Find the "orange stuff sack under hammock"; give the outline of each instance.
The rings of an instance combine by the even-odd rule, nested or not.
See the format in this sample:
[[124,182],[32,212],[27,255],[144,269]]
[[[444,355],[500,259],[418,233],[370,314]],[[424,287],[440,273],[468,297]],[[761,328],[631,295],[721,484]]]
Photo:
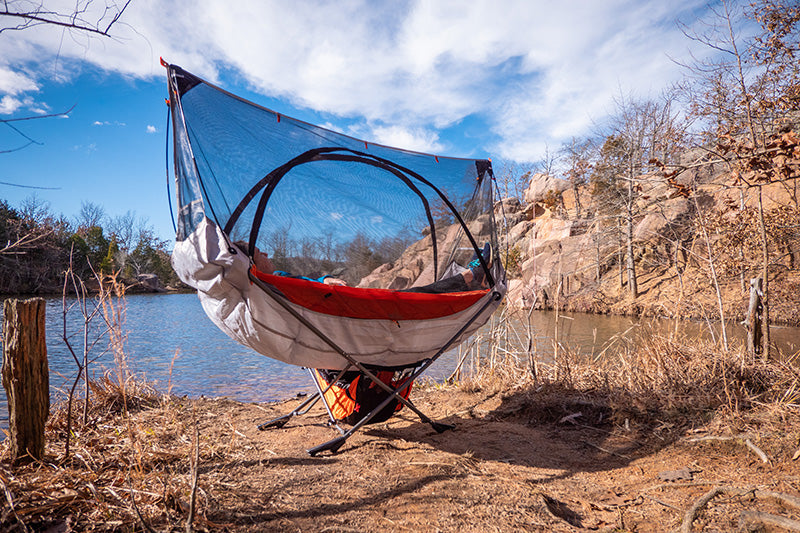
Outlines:
[[[386,391],[356,371],[345,372],[339,380],[332,382],[340,372],[314,369],[313,374],[320,388],[324,393],[324,400],[328,406],[334,419],[353,425],[357,423],[385,400],[389,395]],[[406,379],[404,373],[387,370],[373,372],[381,381],[396,391],[400,385],[405,385],[400,394],[404,399],[408,399],[413,382],[404,383]],[[392,400],[367,423],[373,424],[386,421],[396,412],[402,410],[403,404],[397,400]]]

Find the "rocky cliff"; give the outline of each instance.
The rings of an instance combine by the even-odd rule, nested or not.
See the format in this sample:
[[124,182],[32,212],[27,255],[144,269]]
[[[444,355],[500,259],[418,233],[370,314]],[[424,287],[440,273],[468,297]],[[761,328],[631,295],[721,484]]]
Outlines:
[[[760,250],[746,248],[756,239],[753,215],[758,199],[758,188],[743,189],[733,186],[728,171],[722,165],[706,162],[702,153],[695,152],[684,155],[685,171],[668,178],[655,173],[641,177],[632,207],[632,245],[638,293],[634,298],[629,289],[624,215],[602,204],[587,186],[574,189],[566,182],[544,174],[534,174],[522,199],[508,198],[496,203],[494,215],[501,235],[499,254],[509,274],[508,305],[516,308],[559,309],[572,311],[691,318],[718,318],[719,312],[714,279],[715,274],[727,320],[742,320],[747,309],[749,278],[760,274]],[[770,305],[772,322],[800,326],[800,219],[796,184],[771,184],[761,189],[765,213],[784,213],[786,226],[795,228],[783,237],[785,250],[772,253],[770,272]],[[393,279],[391,288],[405,288],[416,278],[419,285],[433,280],[422,259],[430,254],[431,240],[429,235],[411,246],[396,262],[383,265],[362,280],[360,286],[385,286]],[[739,242],[741,250],[727,249],[728,242]],[[453,237],[446,232],[439,237],[440,244]],[[487,219],[474,224],[486,225]],[[485,228],[473,228],[479,234]]]
[[[692,318],[719,317],[713,274],[717,276],[726,319],[742,320],[747,309],[749,277],[760,273],[759,250],[746,250],[747,236],[753,241],[756,227],[752,219],[758,200],[758,188],[741,189],[732,186],[727,171],[718,164],[702,164],[702,157],[691,153],[686,156],[688,169],[668,180],[656,174],[641,177],[642,190],[637,191],[632,234],[638,294],[635,298],[629,292],[625,259],[626,235],[620,219],[606,215],[587,187],[578,188],[578,197],[567,183],[542,174],[534,175],[524,196],[527,203],[505,201],[498,211],[506,215],[499,220],[510,278],[508,304],[515,307],[554,308],[573,311]],[[762,203],[766,214],[786,213],[786,225],[795,229],[787,234],[785,251],[772,250],[770,272],[770,301],[772,322],[800,326],[800,243],[797,239],[799,219],[797,184],[777,183],[762,187]],[[719,250],[723,231],[727,242],[739,231],[744,251]],[[730,266],[737,253],[741,255],[746,266],[736,269]],[[708,261],[708,248],[703,231],[712,247],[712,261]]]

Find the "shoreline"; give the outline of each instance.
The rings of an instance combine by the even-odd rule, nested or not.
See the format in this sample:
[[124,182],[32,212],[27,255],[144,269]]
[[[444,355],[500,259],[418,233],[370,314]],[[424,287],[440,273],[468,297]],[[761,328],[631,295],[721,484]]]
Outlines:
[[[511,364],[515,358],[470,363],[476,374],[452,385],[417,383],[410,395],[415,404],[435,421],[454,424],[456,429],[438,434],[405,408],[386,422],[363,427],[335,454],[309,457],[305,450],[337,436],[321,406],[277,429],[259,431],[256,425],[294,409],[299,399],[265,403],[243,403],[224,398],[191,399],[162,395],[144,383],[123,379],[94,381],[86,425],[75,410],[69,430],[63,405],[53,406],[47,428],[46,458],[42,463],[11,467],[6,445],[0,442],[0,474],[9,504],[0,515],[0,529],[62,529],[106,531],[185,530],[191,493],[197,494],[194,528],[204,531],[382,531],[387,530],[498,531],[660,531],[676,529],[696,506],[693,531],[734,530],[743,516],[756,511],[800,521],[800,510],[785,502],[800,501],[796,472],[800,463],[800,405],[792,395],[800,370],[782,363],[752,360],[740,352],[720,353],[714,345],[689,338],[679,341],[652,337],[637,350],[613,361],[576,362],[566,353],[551,364],[537,363],[532,370]],[[710,498],[698,505],[710,491],[740,497]],[[70,435],[71,451],[65,454],[66,436]]]
[[[247,404],[225,399],[171,399],[132,408],[127,415],[93,413],[94,423],[75,432],[72,461],[62,461],[63,443],[49,443],[45,472],[37,464],[10,469],[3,455],[0,465],[17,517],[6,512],[0,525],[9,529],[21,521],[36,529],[65,526],[100,531],[169,530],[184,529],[195,472],[191,457],[199,452],[196,489],[198,495],[194,526],[201,531],[343,531],[422,530],[571,531],[581,527],[601,531],[662,531],[677,525],[706,491],[715,487],[742,494],[750,492],[752,499],[722,499],[708,504],[708,512],[700,516],[694,530],[729,530],[743,511],[757,510],[796,519],[797,513],[766,497],[752,498],[753,490],[799,496],[793,484],[796,462],[792,457],[794,441],[782,431],[727,432],[716,419],[670,431],[635,421],[597,422],[602,406],[591,408],[567,401],[544,402],[550,421],[532,419],[523,391],[473,391],[452,387],[415,389],[411,396],[420,408],[457,428],[439,435],[407,411],[355,434],[336,455],[309,458],[304,449],[337,435],[324,424],[325,414],[318,409],[278,430],[257,431],[256,424],[294,408],[295,400],[264,404]],[[759,459],[745,440],[767,455],[768,463]],[[49,490],[36,489],[43,482]]]

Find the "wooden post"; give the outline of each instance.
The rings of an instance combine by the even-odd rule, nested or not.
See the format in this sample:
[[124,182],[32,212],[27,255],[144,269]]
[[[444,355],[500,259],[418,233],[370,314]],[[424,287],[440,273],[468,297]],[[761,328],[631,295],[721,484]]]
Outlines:
[[759,354],[762,350],[762,316],[761,318],[762,308],[761,300],[762,292],[762,278],[759,277],[750,279],[750,297],[746,325],[748,336],[747,341],[748,351],[753,354]]
[[44,430],[49,411],[49,374],[45,338],[45,301],[40,298],[25,300],[8,299],[4,302],[2,382],[8,399],[11,453],[12,464],[42,459],[44,452]]

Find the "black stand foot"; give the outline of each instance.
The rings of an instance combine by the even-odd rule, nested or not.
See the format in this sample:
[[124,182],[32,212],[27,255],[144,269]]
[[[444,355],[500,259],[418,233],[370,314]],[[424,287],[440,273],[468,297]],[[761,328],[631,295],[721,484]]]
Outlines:
[[340,447],[344,444],[347,439],[344,435],[327,442],[307,450],[308,454],[313,457],[324,451],[329,451],[332,453],[336,453]]
[[454,430],[456,426],[455,425],[436,422],[431,422],[431,425],[434,430],[438,433],[442,433],[449,430]]
[[290,413],[280,417],[270,420],[261,424],[257,426],[258,430],[262,430],[273,428],[282,428],[294,415],[294,413]]

